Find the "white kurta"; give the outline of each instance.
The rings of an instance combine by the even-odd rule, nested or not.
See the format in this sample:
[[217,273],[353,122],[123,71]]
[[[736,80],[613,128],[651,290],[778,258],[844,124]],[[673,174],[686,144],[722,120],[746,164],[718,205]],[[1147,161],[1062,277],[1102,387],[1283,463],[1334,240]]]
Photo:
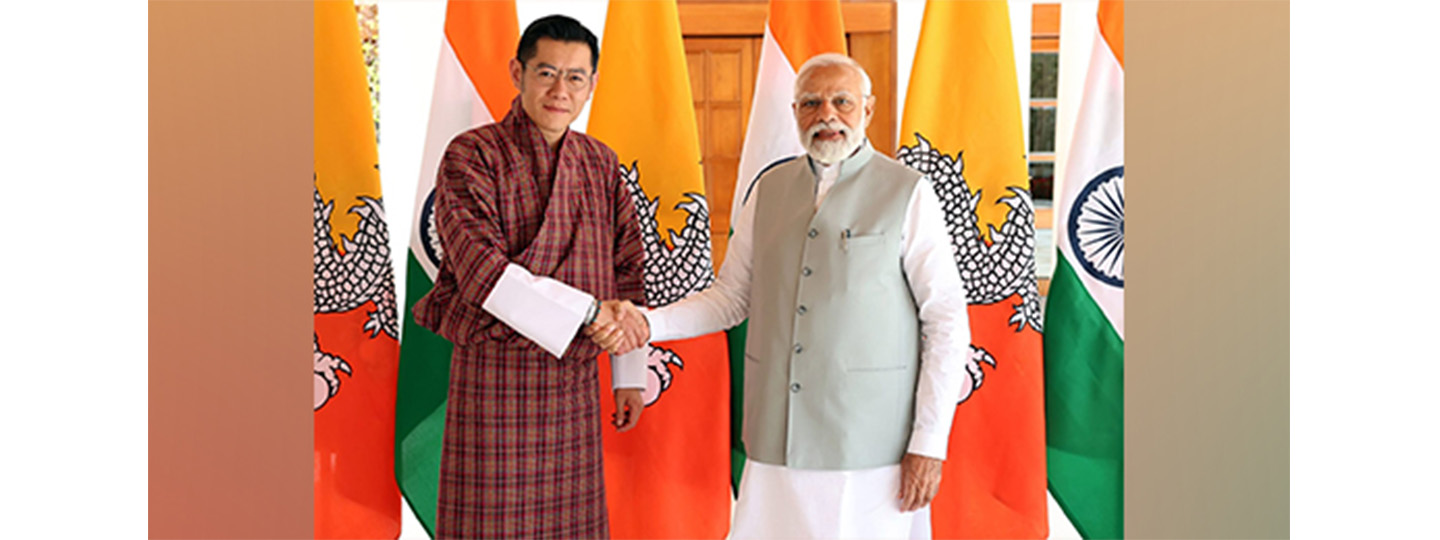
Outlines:
[[[744,470],[730,538],[930,538],[929,508],[911,514],[899,511],[900,465],[845,471],[802,470],[748,460]],[[902,267],[919,311],[922,343],[914,422],[907,452],[944,460],[957,401],[972,384],[963,364],[968,355],[969,331],[965,292],[939,201],[927,178],[916,185],[908,204],[902,230]],[[736,219],[726,258],[714,285],[679,302],[647,312],[653,341],[681,339],[710,333],[737,325],[748,316],[755,204],[752,196]],[[815,164],[817,209],[838,177],[840,166]]]

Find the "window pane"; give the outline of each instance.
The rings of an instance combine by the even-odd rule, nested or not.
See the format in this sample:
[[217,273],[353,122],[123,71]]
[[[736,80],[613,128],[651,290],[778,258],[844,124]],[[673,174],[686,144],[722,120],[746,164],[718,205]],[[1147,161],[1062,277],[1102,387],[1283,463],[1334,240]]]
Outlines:
[[1030,187],[1032,198],[1036,200],[1053,200],[1054,162],[1031,162],[1029,165]]
[[1030,81],[1031,87],[1030,94],[1032,99],[1053,99],[1057,97],[1058,79],[1058,53],[1052,52],[1038,52],[1032,54],[1031,68],[1032,72]]
[[1036,276],[1040,279],[1049,279],[1053,277],[1056,255],[1054,244],[1054,230],[1050,228],[1037,228],[1035,241]]
[[1056,110],[1054,106],[1047,107],[1030,107],[1030,152],[1055,152]]

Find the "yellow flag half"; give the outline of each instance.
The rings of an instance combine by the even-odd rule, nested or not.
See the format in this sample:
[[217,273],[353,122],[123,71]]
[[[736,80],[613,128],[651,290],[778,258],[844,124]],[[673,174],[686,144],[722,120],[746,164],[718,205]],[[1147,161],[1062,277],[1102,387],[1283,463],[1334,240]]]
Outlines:
[[378,171],[375,131],[355,7],[351,1],[319,1],[314,4],[314,154],[315,165],[314,334],[315,389],[314,432],[315,467],[314,530],[315,538],[396,538],[400,531],[400,495],[395,481],[393,444],[398,335],[392,266]]
[[972,341],[967,367],[976,382],[965,391],[958,406],[941,488],[933,502],[932,527],[936,538],[1046,538],[1048,531],[1047,514],[1041,318],[1034,259],[1034,210],[1030,196],[1007,3],[1001,1],[929,1],[926,7],[902,121],[900,160],[930,177],[944,209],[959,268],[966,283]]
[[[645,249],[645,293],[649,306],[666,305],[709,286],[714,280],[711,253],[709,205],[705,195],[698,134],[683,42],[675,1],[613,0],[608,4],[599,79],[587,131],[618,153],[622,178],[631,191]],[[718,332],[690,339],[655,343],[649,346],[644,422],[626,434],[604,431],[605,471],[612,534],[618,538],[725,538],[730,517],[729,460],[729,380],[725,334]],[[609,377],[610,363],[601,361],[602,383]],[[602,416],[613,410],[613,402],[602,399]]]

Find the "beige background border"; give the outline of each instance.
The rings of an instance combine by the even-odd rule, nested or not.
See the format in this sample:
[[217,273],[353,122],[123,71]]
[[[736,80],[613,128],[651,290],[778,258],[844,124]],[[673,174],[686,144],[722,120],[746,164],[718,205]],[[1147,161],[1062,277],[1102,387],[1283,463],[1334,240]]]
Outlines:
[[1131,1],[1126,5],[1126,172],[1138,180],[1127,185],[1130,224],[1127,268],[1126,447],[1126,536],[1132,538],[1276,538],[1289,536],[1289,5],[1288,1]]

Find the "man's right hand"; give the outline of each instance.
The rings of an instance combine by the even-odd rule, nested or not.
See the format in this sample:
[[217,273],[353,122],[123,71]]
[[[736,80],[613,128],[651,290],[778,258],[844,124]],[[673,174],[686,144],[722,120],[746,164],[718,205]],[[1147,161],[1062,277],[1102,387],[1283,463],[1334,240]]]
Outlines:
[[616,300],[608,300],[601,303],[600,310],[594,323],[586,329],[586,334],[597,344],[613,355],[626,353],[646,344],[649,340],[649,323],[642,311],[628,301]]
[[901,467],[901,488],[896,497],[901,500],[900,507],[903,512],[917,511],[930,503],[937,494],[943,470],[943,461],[935,458],[912,453],[908,453],[902,458]]

